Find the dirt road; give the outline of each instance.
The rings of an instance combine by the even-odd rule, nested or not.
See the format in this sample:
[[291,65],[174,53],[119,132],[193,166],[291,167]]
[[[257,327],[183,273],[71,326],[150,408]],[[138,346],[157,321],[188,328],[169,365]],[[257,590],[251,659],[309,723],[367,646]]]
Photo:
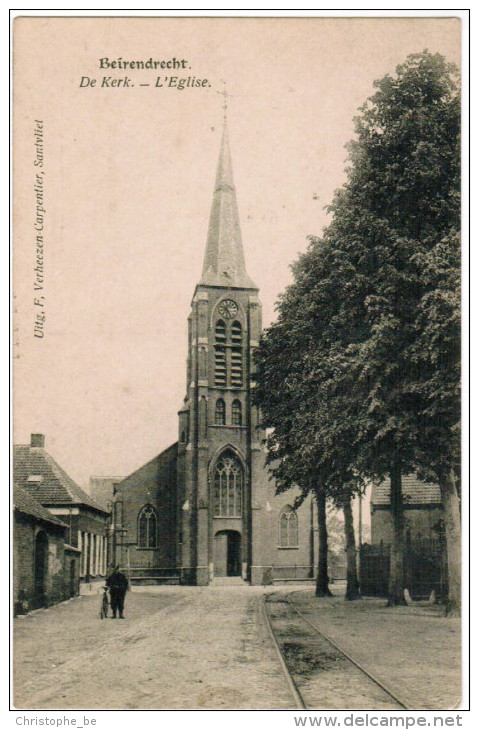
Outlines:
[[[284,615],[284,587],[214,586],[203,588],[165,586],[136,589],[126,595],[126,620],[99,620],[100,595],[85,596],[14,620],[15,670],[14,674],[15,706],[19,709],[294,709],[294,704],[263,617],[262,594],[274,591],[268,611],[277,614],[274,628],[284,644],[283,650],[309,707],[328,709],[387,709],[394,706],[375,689],[367,688],[362,677],[311,637],[311,631],[292,611]],[[310,621],[404,700],[409,709],[451,709],[459,706],[461,693],[461,659],[460,620],[442,618],[440,606],[384,608],[385,599],[368,599],[347,603],[340,594],[330,599],[315,599],[312,590],[290,586],[286,592]]]
[[293,706],[291,697],[262,617],[262,589],[243,587],[178,588],[165,586],[146,592],[132,592],[127,595],[125,621],[98,618],[99,596],[85,597],[15,620],[15,704],[16,708],[99,709],[167,709],[232,708],[285,709]]

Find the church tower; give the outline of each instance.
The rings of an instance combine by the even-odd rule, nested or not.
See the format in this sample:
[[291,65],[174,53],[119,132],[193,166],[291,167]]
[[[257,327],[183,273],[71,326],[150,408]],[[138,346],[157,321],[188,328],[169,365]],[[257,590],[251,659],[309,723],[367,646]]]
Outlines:
[[251,379],[254,351],[261,335],[261,308],[256,285],[247,273],[240,229],[226,123],[225,119],[210,215],[202,275],[194,291],[188,323],[188,349],[185,399],[179,413],[179,440],[121,481],[116,488],[113,559],[129,571],[132,581],[180,582],[191,585],[207,585],[216,578],[259,585],[281,580],[311,579],[314,575],[313,556],[316,542],[311,499],[294,510],[296,491],[275,495],[275,485],[265,464],[264,433],[260,427],[258,409],[251,402]]
[[179,415],[178,471],[179,515],[179,556],[183,582],[205,586],[216,576],[234,576],[253,582],[263,582],[264,576],[255,576],[255,546],[259,538],[259,526],[255,524],[254,514],[259,486],[264,480],[264,454],[257,410],[251,403],[250,379],[253,353],[261,334],[261,309],[257,287],[246,271],[229,147],[227,124],[225,119],[209,223],[202,275],[195,289],[188,325],[187,395]]

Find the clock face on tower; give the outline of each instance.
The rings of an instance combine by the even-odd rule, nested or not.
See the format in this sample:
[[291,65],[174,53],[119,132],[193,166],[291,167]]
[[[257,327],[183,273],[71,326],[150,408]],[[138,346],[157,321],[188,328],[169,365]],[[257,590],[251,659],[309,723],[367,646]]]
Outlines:
[[226,300],[221,301],[218,307],[218,310],[221,316],[227,319],[231,319],[235,317],[238,311],[238,306],[233,300],[229,299],[224,299]]

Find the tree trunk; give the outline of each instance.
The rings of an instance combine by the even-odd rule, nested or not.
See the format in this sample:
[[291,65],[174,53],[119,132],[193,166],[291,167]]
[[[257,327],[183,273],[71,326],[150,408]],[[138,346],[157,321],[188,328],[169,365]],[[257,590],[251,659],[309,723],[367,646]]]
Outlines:
[[461,528],[459,500],[452,470],[441,478],[439,483],[444,514],[447,548],[448,590],[448,596],[446,610],[447,615],[459,615],[461,610]]
[[391,514],[393,525],[393,533],[390,554],[390,565],[388,595],[388,605],[406,605],[404,594],[404,513],[402,493],[402,476],[400,464],[395,463],[390,472],[391,490],[390,498]]
[[316,596],[320,597],[333,596],[329,589],[328,564],[328,540],[326,522],[326,497],[324,491],[318,488],[315,492],[318,512],[318,532],[319,540],[318,563],[318,569],[316,585]]
[[351,490],[345,489],[343,493],[343,511],[344,515],[345,547],[347,562],[347,583],[345,600],[353,600],[360,599],[359,584],[357,569],[357,563],[356,546],[352,508],[351,501]]

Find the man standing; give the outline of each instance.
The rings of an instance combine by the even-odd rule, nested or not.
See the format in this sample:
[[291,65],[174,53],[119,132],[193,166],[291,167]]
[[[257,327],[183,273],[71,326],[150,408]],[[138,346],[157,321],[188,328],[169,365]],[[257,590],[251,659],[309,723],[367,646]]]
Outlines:
[[123,620],[124,601],[126,592],[128,588],[128,579],[119,569],[119,565],[117,565],[106,581],[106,585],[109,587],[111,608],[113,613],[112,618],[116,618],[117,610],[119,613],[119,618]]

